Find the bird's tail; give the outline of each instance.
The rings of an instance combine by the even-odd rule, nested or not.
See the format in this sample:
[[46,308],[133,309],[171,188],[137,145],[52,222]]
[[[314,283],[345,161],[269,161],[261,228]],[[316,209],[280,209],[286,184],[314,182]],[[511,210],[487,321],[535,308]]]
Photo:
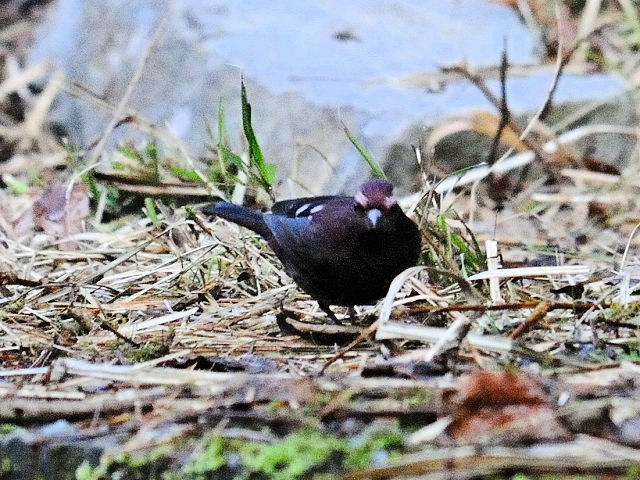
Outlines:
[[217,216],[249,229],[257,233],[268,240],[271,238],[272,234],[264,220],[262,212],[228,202],[221,201],[206,206],[201,209],[203,213],[211,217]]

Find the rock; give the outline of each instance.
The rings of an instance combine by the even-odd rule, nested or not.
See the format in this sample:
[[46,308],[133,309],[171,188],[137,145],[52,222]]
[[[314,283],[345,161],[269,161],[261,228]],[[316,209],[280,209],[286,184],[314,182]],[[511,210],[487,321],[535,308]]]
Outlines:
[[[506,38],[512,64],[536,64],[536,41],[512,10],[497,3],[480,0],[354,0],[346,3],[329,0],[307,2],[255,0],[250,5],[230,0],[206,1],[126,0],[57,0],[51,7],[31,50],[30,63],[53,58],[71,81],[80,83],[114,106],[120,100],[161,16],[169,19],[165,32],[150,58],[129,105],[155,124],[166,124],[195,151],[204,152],[207,137],[203,119],[215,120],[219,99],[224,103],[233,147],[240,150],[240,75],[245,76],[256,132],[268,162],[278,165],[278,178],[295,180],[281,185],[279,196],[353,190],[353,185],[370,174],[367,166],[342,132],[343,121],[382,164],[395,182],[409,187],[416,170],[410,143],[418,143],[426,127],[474,108],[492,108],[474,86],[460,80],[442,85],[437,75],[424,77],[423,72],[439,72],[437,67],[463,61],[473,66],[497,64]],[[110,115],[95,105],[63,93],[52,116],[79,146],[88,146],[100,136]],[[622,81],[606,75],[567,76],[559,83],[557,102],[578,101],[609,96],[622,89]],[[551,68],[544,73],[510,80],[510,106],[516,114],[536,110],[544,99],[552,77]],[[114,140],[145,138],[131,127],[121,127],[114,133]]]
[[39,478],[75,478],[75,470],[86,460],[92,466],[97,465],[104,451],[125,440],[121,434],[97,436],[85,438],[76,427],[64,420],[60,420],[53,423],[30,429],[17,428],[12,432],[0,435],[0,478],[9,478],[17,480]]

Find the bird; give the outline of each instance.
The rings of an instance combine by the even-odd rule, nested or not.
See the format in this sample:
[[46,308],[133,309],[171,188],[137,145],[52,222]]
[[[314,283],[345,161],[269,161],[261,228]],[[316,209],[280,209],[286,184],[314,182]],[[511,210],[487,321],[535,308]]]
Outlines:
[[391,281],[402,271],[417,264],[421,249],[421,235],[417,226],[402,210],[396,201],[392,184],[383,179],[372,179],[363,183],[354,196],[319,196],[277,201],[268,213],[221,200],[205,206],[200,210],[210,218],[219,217],[249,229],[263,237],[282,263],[286,272],[300,288],[316,300],[319,306],[334,323],[340,323],[330,305],[349,307],[351,311],[355,305],[371,304],[386,295]]

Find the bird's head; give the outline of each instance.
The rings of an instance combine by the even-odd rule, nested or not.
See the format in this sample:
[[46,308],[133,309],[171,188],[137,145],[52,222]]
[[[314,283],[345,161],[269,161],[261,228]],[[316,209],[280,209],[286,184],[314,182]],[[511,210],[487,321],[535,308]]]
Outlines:
[[364,212],[370,221],[374,229],[377,226],[379,219],[397,205],[396,199],[393,194],[393,186],[387,180],[375,179],[363,183],[354,197],[354,208]]

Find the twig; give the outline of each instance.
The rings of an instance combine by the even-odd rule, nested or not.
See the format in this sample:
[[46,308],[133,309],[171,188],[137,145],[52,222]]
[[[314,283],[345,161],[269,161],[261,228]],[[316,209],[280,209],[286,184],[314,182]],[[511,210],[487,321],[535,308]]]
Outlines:
[[82,283],[87,284],[93,283],[100,279],[103,275],[129,259],[145,249],[155,241],[170,231],[173,227],[169,227],[157,235],[139,245],[135,248],[126,252],[108,264],[99,269],[98,271],[83,279]]
[[481,280],[493,278],[510,278],[533,277],[556,275],[584,275],[589,273],[589,266],[585,265],[562,265],[558,266],[523,267],[515,268],[504,268],[485,271],[467,277],[469,281]]
[[455,346],[459,346],[461,342],[467,334],[472,324],[469,318],[457,312],[452,312],[456,319],[454,321],[447,330],[446,334],[439,339],[426,353],[424,359],[425,362],[432,362],[436,356],[440,355],[445,348],[451,348]]
[[322,375],[328,367],[336,361],[342,358],[346,354],[358,345],[363,342],[370,339],[372,335],[374,335],[378,327],[379,321],[375,321],[373,324],[368,327],[365,331],[348,345],[342,349],[327,361],[324,365],[319,372],[319,375]]
[[[582,43],[591,37],[600,33],[613,24],[604,24],[576,42],[573,48],[564,55],[561,55],[563,45],[559,43],[556,65],[553,80],[545,101],[529,122],[518,138],[533,152],[523,152],[509,159],[511,162],[502,162],[514,152],[513,147],[503,154],[500,159],[490,166],[485,166],[474,169],[459,177],[449,178],[439,184],[435,189],[438,194],[449,190],[455,186],[460,186],[464,184],[473,183],[472,194],[479,181],[494,173],[503,172],[516,168],[525,166],[537,157],[545,160],[549,158],[547,154],[555,153],[563,143],[560,138],[568,138],[564,143],[568,143],[569,138],[566,134],[541,146],[542,151],[546,154],[540,155],[538,150],[532,147],[526,139],[535,124],[549,109],[561,75],[572,57]],[[453,66],[450,70],[470,79],[495,106],[499,108],[496,98],[478,75],[472,75],[468,70]],[[520,130],[512,119],[507,123],[517,134]],[[474,218],[473,209],[468,217],[472,220]],[[480,83],[476,83],[471,79],[477,79]]]
[[[498,254],[497,241],[493,240],[487,240],[485,243],[487,262],[487,268],[490,273],[494,273],[500,269],[500,258]],[[489,279],[490,295],[492,303],[502,303],[502,299],[500,295],[500,288],[499,277],[496,275],[492,275]]]
[[563,55],[563,48],[562,35],[560,35],[561,21],[558,3],[555,1],[555,11],[558,34],[558,47],[556,55],[556,68],[551,87],[547,95],[547,98],[542,106],[534,116],[534,118],[539,119],[545,118],[550,111],[553,99],[561,76],[564,69],[579,47],[582,43],[581,41],[577,41],[572,49],[565,55]]
[[118,331],[119,330],[113,328],[107,321],[103,320],[99,322],[100,327],[114,334],[115,336],[136,348],[138,348],[142,345],[140,343],[136,342]]
[[163,182],[153,181],[114,173],[94,172],[94,178],[115,187],[119,190],[132,192],[141,195],[187,197],[208,197],[210,192],[199,184],[191,182]]
[[[483,78],[476,74],[471,72],[467,67],[459,66],[454,66],[450,67],[445,67],[444,71],[448,71],[460,74],[467,79],[493,104],[496,109],[501,110],[501,102],[487,86]],[[548,164],[551,160],[549,154],[542,149],[541,146],[534,142],[526,136],[522,135],[523,130],[516,122],[510,114],[507,118],[507,125],[515,132],[519,133],[522,141],[526,146],[536,154],[536,156],[542,159]]]
[[523,323],[516,328],[510,335],[510,338],[516,338],[534,325],[542,320],[550,310],[552,303],[548,301],[540,301],[532,313],[525,319]]
[[620,273],[624,270],[628,254],[631,244],[631,242],[634,236],[640,227],[640,223],[638,223],[634,228],[630,234],[626,244],[625,248],[620,265]]
[[0,285],[18,285],[30,287],[37,287],[42,285],[42,281],[36,280],[31,280],[19,277],[16,274],[8,272],[0,272]]
[[[393,316],[394,318],[421,313],[425,313],[430,312],[434,313],[476,311],[480,312],[491,311],[533,309],[537,308],[544,301],[531,301],[527,302],[508,303],[493,305],[482,305],[478,304],[438,306],[428,305],[412,308],[407,312],[398,313]],[[549,306],[549,310],[563,310],[586,311],[592,308],[598,308],[598,305],[590,302],[578,302],[574,303],[568,302],[550,302]],[[605,309],[611,306],[607,304],[599,306]]]
[[499,124],[491,146],[490,152],[487,158],[487,162],[490,166],[495,162],[498,148],[499,147],[502,134],[509,122],[509,117],[510,113],[508,107],[507,101],[506,78],[508,63],[506,43],[506,37],[505,39],[505,45],[503,49],[500,68],[501,101],[500,106],[500,122]]
[[167,387],[161,386],[143,390],[139,388],[130,388],[113,393],[107,393],[88,397],[82,400],[60,400],[25,398],[10,398],[0,400],[0,416],[5,422],[10,421],[23,424],[28,423],[42,423],[51,422],[62,418],[69,420],[89,418],[97,412],[108,413],[114,413],[123,412],[152,405],[160,399],[167,395]]
[[95,164],[103,149],[111,133],[123,116],[127,105],[143,73],[151,53],[157,44],[165,29],[169,18],[165,16],[158,24],[140,59],[123,95],[112,114],[112,117],[106,127],[98,143],[89,156],[87,163],[87,168],[92,168]]

